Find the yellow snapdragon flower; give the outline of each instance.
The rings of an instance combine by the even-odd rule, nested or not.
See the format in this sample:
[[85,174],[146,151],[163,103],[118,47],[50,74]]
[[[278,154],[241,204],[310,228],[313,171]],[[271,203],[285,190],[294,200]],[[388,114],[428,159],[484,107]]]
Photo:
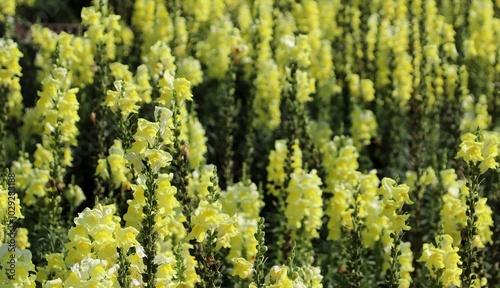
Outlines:
[[[64,255],[60,253],[50,253],[45,255],[45,258],[48,264],[44,267],[37,267],[37,282],[41,283],[46,287],[58,287],[62,288],[62,279],[65,278],[68,272],[68,269],[64,261]],[[49,275],[55,280],[49,280]]]
[[231,248],[226,259],[231,259],[237,257],[241,257],[245,255],[246,260],[253,261],[256,255],[258,242],[255,238],[255,234],[258,228],[259,215],[261,210],[264,205],[257,187],[254,183],[247,182],[245,183],[239,182],[231,186],[227,187],[227,191],[221,192],[221,197],[222,211],[228,214],[228,215],[237,217],[236,228],[241,232],[230,239]]
[[152,122],[142,118],[138,119],[138,124],[137,131],[134,136],[135,141],[145,141],[148,143],[150,147],[154,147],[156,140],[157,133],[159,132],[160,128],[160,124],[157,122]]
[[200,243],[204,241],[208,233],[218,230],[217,241],[217,246],[221,245],[228,248],[230,247],[229,239],[239,233],[233,226],[237,218],[231,217],[221,211],[222,207],[220,203],[216,202],[211,204],[205,200],[202,200],[191,216],[191,221],[194,227],[187,237],[189,239],[196,239],[196,241]]
[[31,245],[28,239],[28,229],[24,228],[19,228],[17,229],[16,238],[16,245],[20,250],[24,250],[30,247]]
[[142,100],[137,93],[135,85],[130,82],[126,82],[123,80],[118,80],[113,83],[116,91],[110,90],[107,91],[107,97],[101,105],[110,107],[111,111],[115,114],[119,114],[123,120],[127,119],[131,114],[137,114],[140,107],[138,104]]
[[[37,92],[40,97],[36,104],[36,108],[39,116],[43,118],[42,122],[44,126],[44,135],[48,140],[53,138],[48,136],[58,130],[60,131],[57,133],[60,142],[67,146],[76,146],[77,142],[77,136],[79,132],[75,125],[80,119],[78,114],[79,104],[76,95],[80,89],[71,87],[71,81],[68,77],[68,70],[61,67],[57,67],[52,70],[51,74],[42,81],[42,91]],[[45,149],[49,146],[44,144]],[[39,167],[35,162],[35,166]]]
[[[124,26],[120,21],[121,16],[119,15],[107,13],[107,3],[101,6],[97,2],[97,5],[82,8],[81,14],[82,20],[82,24],[88,26],[87,30],[85,31],[84,35],[92,44],[92,50],[94,55],[97,55],[99,47],[104,48],[102,53],[105,58],[112,61],[117,57],[117,51],[122,55],[127,55],[132,44],[133,33],[129,28]],[[97,7],[101,10],[99,12]]]
[[266,169],[268,174],[268,183],[267,188],[271,194],[277,197],[280,190],[275,186],[283,186],[284,183],[287,176],[285,173],[285,168],[288,151],[285,140],[277,140],[275,143],[275,149],[270,152],[269,157],[269,164]]
[[488,169],[496,169],[500,164],[496,160],[499,154],[498,151],[500,146],[500,142],[497,136],[492,134],[484,134],[484,143],[481,152],[483,156],[484,160],[480,163],[479,168],[481,174],[485,173]]
[[308,73],[304,71],[300,70],[297,70],[295,76],[296,76],[297,90],[296,98],[299,103],[303,103],[311,101],[313,99],[309,96],[315,93],[316,92],[315,83],[315,79],[313,78],[309,78]]
[[[160,240],[175,234],[178,237],[183,238],[186,232],[181,223],[182,219],[179,214],[178,208],[180,204],[175,197],[177,189],[171,185],[173,174],[157,173],[156,181],[157,189],[152,192],[146,191],[149,193],[155,193],[155,198],[158,204],[158,210],[156,214],[154,229],[158,232]],[[146,205],[146,200],[145,193],[147,188],[145,176],[140,172],[137,181],[138,185],[130,185],[133,191],[133,199],[127,201],[128,209],[123,218],[126,222],[126,227],[131,226],[138,230],[142,230],[142,221],[145,217],[144,208]]]
[[121,140],[114,140],[113,144],[109,150],[109,156],[105,159],[99,159],[96,169],[95,175],[99,175],[102,179],[106,180],[112,177],[114,186],[115,189],[121,186],[125,186],[129,185],[128,176],[129,170],[127,167],[128,162],[125,157],[123,149]]
[[294,287],[302,287],[304,286],[314,288],[322,288],[323,286],[322,282],[323,278],[321,274],[321,269],[318,267],[310,265],[304,265],[297,268],[295,272],[298,277],[294,281]]
[[[90,39],[73,35],[65,32],[64,31],[58,34],[48,28],[36,24],[31,27],[31,32],[33,39],[33,43],[38,47],[39,51],[35,59],[35,65],[41,69],[38,74],[39,78],[44,76],[51,72],[55,64],[69,69],[68,77],[77,87],[82,87],[93,82],[94,73],[91,68],[95,63],[93,55],[92,44]],[[58,51],[57,60],[53,57],[57,46]]]
[[322,224],[323,209],[322,192],[321,188],[322,182],[314,169],[309,173],[301,173],[293,172],[290,176],[289,184],[286,190],[288,194],[286,200],[287,205],[285,209],[285,216],[287,219],[287,226],[291,229],[297,229],[304,228],[304,232],[302,236],[307,239],[312,239],[320,236],[318,232]]
[[374,113],[370,110],[363,110],[359,107],[356,106],[353,110],[351,114],[352,123],[351,132],[352,138],[355,146],[359,149],[370,144],[370,140],[377,135],[378,124],[375,117]]
[[486,203],[488,199],[483,197],[479,199],[475,206],[475,212],[477,219],[476,225],[477,229],[477,234],[473,242],[473,247],[484,248],[487,243],[493,244],[492,237],[493,233],[490,228],[494,226],[494,223],[492,217],[492,210]]
[[172,56],[170,47],[164,42],[159,41],[149,47],[149,50],[143,54],[142,59],[143,63],[146,65],[150,72],[151,77],[155,83],[159,80],[162,75],[168,74],[173,75],[177,69],[175,63],[175,58],[176,57]]
[[288,276],[288,268],[285,266],[278,266],[276,265],[271,268],[269,273],[266,275],[265,280],[265,284],[269,287],[274,287],[291,288],[295,286],[293,286],[293,282]]
[[454,245],[458,246],[462,240],[461,231],[466,224],[467,220],[466,209],[465,203],[462,198],[464,198],[449,192],[443,196],[443,205],[440,212],[441,220],[443,224],[444,232],[449,235],[454,239]]
[[[19,118],[23,109],[23,104],[21,92],[21,87],[19,83],[20,78],[22,75],[21,68],[19,61],[23,55],[19,49],[17,43],[10,39],[0,38],[0,89],[2,93],[6,93],[7,97],[3,98],[6,106],[4,111],[7,113],[6,117],[14,117]],[[1,21],[2,13],[0,11],[0,23]]]
[[360,172],[353,170],[344,170],[353,178],[348,181],[331,182],[328,187],[328,191],[334,195],[330,199],[325,212],[330,218],[327,225],[329,233],[327,239],[338,240],[342,235],[343,228],[349,230],[353,229],[353,221],[352,216],[353,210],[351,206],[356,204],[354,203],[360,199],[354,199],[354,195],[356,191],[356,186],[359,182],[361,176]]
[[283,87],[281,81],[282,74],[273,59],[268,59],[260,61],[257,70],[257,75],[254,83],[256,90],[255,98],[253,104],[253,108],[256,114],[254,118],[254,125],[258,128],[266,127],[271,130],[277,129],[281,121],[281,112],[280,110],[281,94]]
[[94,259],[88,257],[73,265],[66,280],[63,282],[65,287],[77,286],[100,287],[119,287],[117,276],[117,267],[113,266],[109,268],[109,264],[106,260]]
[[215,20],[211,26],[206,38],[196,44],[196,56],[201,62],[208,66],[208,76],[220,80],[224,78],[230,67],[231,61],[233,61],[232,56],[245,58],[244,56],[232,53],[237,50],[241,53],[248,50],[240,34],[239,29],[235,27],[228,17],[225,15]]
[[461,131],[475,131],[478,127],[482,130],[487,129],[491,123],[492,119],[488,112],[488,100],[485,94],[481,94],[477,100],[477,103],[472,95],[465,96],[462,102],[462,108],[464,112],[464,116],[460,122],[460,127]]
[[0,5],[0,22],[4,22],[7,17],[10,17],[15,15],[16,5],[16,0],[5,0],[7,1],[2,1],[2,3]]
[[191,84],[187,79],[183,78],[174,78],[169,73],[165,73],[158,83],[160,90],[161,94],[157,101],[164,106],[169,107],[172,103],[173,98],[175,93],[178,103],[183,103],[185,101],[191,101],[192,99]]
[[359,165],[358,161],[359,153],[357,149],[353,144],[353,139],[345,136],[335,136],[333,140],[328,142],[325,147],[323,166],[327,175],[325,181],[327,191],[333,191],[338,184],[345,183],[346,185],[355,186],[358,180],[359,172],[355,171],[358,169]]
[[[194,199],[197,198],[201,200],[206,200],[209,193],[209,187],[212,187],[211,177],[213,177],[214,165],[210,164],[202,167],[199,167],[192,172],[192,177],[189,177],[189,181],[187,187],[188,195]],[[228,214],[234,214],[233,212]]]
[[[2,224],[4,220],[8,221],[4,224],[8,224],[9,219],[8,215],[13,216],[19,219],[23,219],[24,217],[21,210],[20,200],[16,192],[14,201],[12,198],[13,196],[8,194],[12,191],[0,184],[0,224]],[[14,214],[12,215],[12,207],[10,206],[14,206]],[[8,203],[13,201],[15,203]],[[24,243],[28,245],[30,243]],[[24,229],[23,227],[19,229]],[[11,207],[11,209],[8,208]]]
[[399,287],[402,288],[409,288],[412,282],[412,278],[410,273],[414,271],[413,262],[413,254],[411,250],[411,243],[409,242],[402,242],[401,245],[401,254],[398,259],[401,266],[400,271],[401,279],[400,277]]
[[172,40],[173,32],[173,24],[171,16],[167,10],[164,2],[153,0],[146,0],[142,1],[135,1],[134,10],[132,16],[132,24],[143,36],[142,54],[144,55],[151,46],[159,41],[167,43]]
[[151,100],[152,87],[150,83],[150,78],[149,71],[148,67],[144,64],[140,64],[137,68],[136,74],[134,78],[134,82],[136,85],[136,89],[139,95],[143,102],[147,104],[151,103],[152,99]]
[[203,71],[199,60],[192,57],[187,57],[181,59],[177,65],[178,70],[177,71],[177,75],[182,78],[186,78],[191,84],[191,85],[196,86],[202,83],[203,79]]
[[253,264],[245,259],[240,257],[236,258],[230,259],[234,266],[232,274],[234,276],[238,276],[243,279],[247,278],[250,274],[252,270]]
[[[190,113],[188,116],[182,119],[186,119],[186,125],[181,125],[181,130],[187,130],[185,134],[187,139],[180,139],[186,141],[187,145],[189,166],[192,170],[199,166],[206,161],[205,154],[208,152],[206,142],[207,144],[206,132],[198,118]],[[180,135],[183,135],[182,131]]]
[[459,249],[453,246],[453,238],[449,235],[445,234],[436,237],[435,239],[437,246],[434,246],[434,244],[424,243],[422,251],[422,255],[418,261],[421,262],[425,262],[425,266],[429,269],[433,278],[437,278],[437,271],[442,269],[442,273],[440,279],[438,279],[443,286],[448,287],[452,285],[456,286],[460,286],[460,276],[463,270],[459,267],[461,263],[459,254],[457,253]]
[[460,149],[457,153],[455,158],[462,158],[469,166],[471,162],[475,165],[478,161],[479,163],[480,173],[483,174],[489,169],[493,169],[499,166],[499,164],[495,159],[498,155],[498,147],[500,142],[496,136],[487,134],[484,136],[486,140],[478,142],[477,137],[471,133],[467,133],[461,136],[462,142],[460,145]]

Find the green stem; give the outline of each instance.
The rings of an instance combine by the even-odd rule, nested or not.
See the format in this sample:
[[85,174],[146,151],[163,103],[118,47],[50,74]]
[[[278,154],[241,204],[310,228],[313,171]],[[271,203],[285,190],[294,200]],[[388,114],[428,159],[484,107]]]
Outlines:
[[129,288],[131,283],[130,272],[130,262],[127,258],[126,251],[125,252],[120,248],[117,249],[118,253],[118,260],[119,264],[118,275],[118,281],[120,285],[120,287]]
[[155,287],[155,276],[159,265],[153,262],[157,254],[156,244],[158,243],[159,239],[158,233],[154,228],[156,221],[156,216],[158,209],[158,202],[156,198],[155,193],[157,186],[155,182],[156,175],[154,175],[148,164],[146,167],[146,188],[144,192],[145,194],[146,205],[143,209],[143,213],[145,214],[142,224],[142,229],[140,233],[140,242],[144,249],[145,256],[143,261],[146,268],[142,275],[142,279],[146,287],[151,288]]
[[469,192],[466,198],[466,206],[467,224],[463,231],[464,232],[463,247],[464,247],[462,256],[463,264],[461,277],[462,285],[465,287],[470,287],[477,278],[477,248],[472,247],[474,239],[477,234],[477,227],[476,229],[477,218],[475,208],[476,204],[479,200],[478,189],[480,182],[479,177],[480,175],[477,163],[468,172],[467,186],[469,187]]
[[177,281],[179,284],[185,281],[187,276],[183,275],[187,268],[184,263],[183,250],[182,244],[180,241],[174,249],[174,254],[176,261],[176,269]]
[[188,231],[192,230],[192,225],[190,216],[194,210],[193,207],[193,202],[188,195],[187,187],[189,183],[188,174],[188,155],[184,152],[187,148],[187,145],[184,141],[180,140],[181,128],[182,124],[180,120],[181,114],[180,113],[181,104],[178,99],[175,91],[174,90],[173,100],[174,98],[173,107],[173,137],[174,135],[173,143],[173,149],[172,153],[173,159],[171,167],[175,169],[174,172],[173,184],[177,189],[176,197],[183,207],[183,213],[187,219],[185,226]]
[[258,242],[257,249],[255,264],[254,263],[255,271],[255,282],[258,288],[265,287],[265,280],[264,282],[265,274],[264,266],[267,259],[266,259],[265,255],[267,250],[267,246],[265,246],[265,218],[260,218],[257,231],[255,234],[255,237]]
[[392,288],[395,288],[399,286],[399,277],[400,271],[399,256],[401,255],[400,246],[399,248],[401,241],[401,233],[397,231],[393,231],[395,232],[392,232],[392,237],[394,240],[394,242],[391,248],[391,261],[390,266],[388,272],[387,285]]
[[347,274],[349,286],[352,288],[357,288],[362,287],[363,274],[361,270],[363,246],[362,241],[361,235],[362,225],[362,221],[358,218],[359,208],[359,204],[357,201],[359,191],[356,191],[353,196],[355,200],[354,208],[352,216],[353,228],[350,232],[350,237],[349,243],[350,249],[349,258],[347,264]]
[[226,124],[225,122],[226,130],[226,136],[225,138],[226,144],[224,173],[226,182],[226,187],[233,185],[233,153],[234,155],[233,146],[234,142],[233,125],[234,119],[233,121],[235,106],[235,90],[236,74],[234,70],[234,65],[230,65],[229,71],[226,77],[226,82],[225,82],[228,87],[225,99],[226,105]]

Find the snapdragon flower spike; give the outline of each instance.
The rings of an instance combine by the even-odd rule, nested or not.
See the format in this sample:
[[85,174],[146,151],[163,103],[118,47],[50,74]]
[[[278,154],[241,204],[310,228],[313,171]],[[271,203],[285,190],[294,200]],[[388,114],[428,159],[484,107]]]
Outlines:
[[197,55],[202,63],[208,66],[208,76],[212,78],[220,80],[224,78],[230,67],[231,61],[231,52],[243,42],[238,29],[226,16],[216,20],[210,27],[207,37],[196,44]]
[[[70,229],[68,235],[69,242],[65,245],[69,252],[64,262],[71,267],[69,274],[64,277],[66,284],[75,283],[79,281],[91,283],[96,283],[96,285],[118,285],[116,277],[118,266],[118,260],[117,249],[121,249],[126,255],[133,246],[136,250],[136,253],[125,256],[134,264],[133,258],[140,255],[140,250],[139,243],[137,239],[139,232],[136,228],[129,226],[122,229],[119,217],[114,216],[117,207],[113,204],[104,206],[98,203],[94,209],[87,208],[74,220],[75,226]],[[133,281],[141,281],[140,275],[131,274]]]
[[58,67],[53,69],[50,75],[42,81],[42,91],[38,92],[39,98],[36,105],[38,113],[43,118],[44,134],[48,136],[58,128],[60,141],[69,145],[76,146],[77,142],[76,138],[78,134],[78,130],[75,125],[80,119],[78,114],[79,104],[76,95],[80,89],[76,88],[70,88],[71,82],[68,76],[68,71],[66,68]]
[[[288,272],[291,268],[284,265],[276,265],[271,268],[269,272],[265,278],[265,287],[305,287],[318,288],[322,287],[321,279],[323,279],[320,268],[318,267],[307,265],[302,267],[298,267],[294,269],[293,273]],[[256,282],[252,282],[249,287],[252,288],[257,288]]]
[[467,133],[461,136],[462,142],[460,145],[460,149],[457,154],[455,158],[461,158],[469,165],[475,165],[479,163],[480,174],[484,174],[487,170],[496,168],[500,165],[495,158],[499,155],[498,151],[500,142],[495,134],[486,134],[483,136],[484,140],[479,140],[477,136],[471,133]]
[[253,108],[256,114],[254,120],[254,125],[258,128],[267,128],[274,131],[280,124],[281,120],[280,101],[281,103],[281,94],[283,87],[281,79],[283,75],[278,66],[272,58],[268,59],[259,61],[260,64],[257,67],[257,75],[254,83],[256,90],[255,98],[253,104]]
[[113,84],[116,90],[117,91],[109,90],[107,92],[107,97],[101,105],[110,107],[111,111],[115,114],[119,115],[124,120],[128,119],[131,114],[137,114],[140,107],[138,104],[143,100],[139,96],[136,87],[133,83],[122,80],[116,80]]
[[[120,21],[120,15],[112,14],[107,13],[107,2],[104,6],[98,5],[95,7],[83,7],[81,12],[82,24],[88,26],[88,27],[84,34],[85,38],[89,39],[92,45],[92,51],[95,56],[99,53],[98,48],[103,44],[104,52],[103,56],[108,60],[114,60],[117,56],[117,52],[122,52],[127,51],[133,43],[133,34],[130,28],[124,26]],[[96,7],[101,6],[99,12]],[[121,51],[116,49],[121,46]]]
[[[23,56],[22,52],[19,49],[17,43],[10,39],[0,38],[0,89],[8,97],[1,96],[3,101],[5,101],[4,107],[0,113],[7,113],[6,117],[20,117],[23,107],[20,82],[20,78],[22,75],[21,68],[19,61]],[[4,131],[0,131],[1,134]],[[1,18],[1,11],[0,16]]]
[[190,82],[184,78],[175,78],[168,73],[164,73],[163,77],[159,81],[158,85],[159,85],[161,94],[157,101],[162,105],[166,107],[169,107],[173,101],[174,93],[176,98],[179,103],[183,103],[186,101],[192,101],[192,94],[190,86],[191,86]]
[[231,216],[237,217],[236,229],[241,232],[231,238],[230,243],[231,247],[227,257],[229,259],[246,256],[246,260],[253,261],[257,253],[257,248],[258,242],[255,235],[258,229],[258,223],[260,219],[259,215],[264,203],[260,198],[260,195],[256,185],[253,183],[245,183],[240,182],[228,187],[226,191],[222,192],[221,199],[222,207],[222,211]]
[[174,75],[176,71],[175,58],[176,57],[172,56],[170,47],[164,42],[159,40],[153,45],[143,47],[149,47],[149,51],[141,58],[145,64],[150,72],[153,83],[158,83],[159,81],[165,74]]
[[275,149],[270,152],[269,157],[269,164],[267,167],[268,178],[268,182],[267,186],[269,193],[277,197],[279,196],[280,191],[279,187],[283,186],[287,176],[285,172],[285,168],[288,151],[286,140],[275,140]]
[[127,174],[129,173],[127,166],[128,162],[125,157],[125,153],[123,149],[121,140],[115,140],[113,144],[109,150],[109,155],[107,158],[98,160],[98,166],[97,164],[95,175],[99,175],[103,180],[113,179],[113,184],[115,189],[121,187],[119,186],[125,187],[130,185]]
[[[180,137],[182,141],[185,134],[186,138],[185,141],[188,145],[183,148],[184,157],[186,157],[189,163],[189,168],[192,170],[206,162],[205,155],[208,151],[207,144],[206,144],[208,140],[206,136],[206,132],[198,118],[191,113],[185,117],[187,124],[181,126],[181,133]],[[183,115],[185,110],[187,115],[186,109],[181,107],[181,115]],[[182,132],[186,131],[186,133]]]
[[[33,43],[37,46],[39,53],[35,59],[35,66],[41,69],[38,72],[38,78],[43,77],[51,72],[54,65],[62,66],[69,70],[68,77],[76,87],[83,87],[93,82],[94,74],[92,68],[95,64],[91,41],[87,38],[78,36],[65,32],[57,33],[51,30],[38,24],[31,25],[31,34],[33,38]],[[56,62],[53,56],[56,49],[60,52]]]
[[[150,55],[148,56],[143,56],[143,63],[148,61],[144,58],[150,59],[151,54],[147,53],[151,47],[160,43],[168,43],[172,40],[174,33],[173,34],[174,24],[167,8],[164,2],[160,2],[153,0],[143,0],[145,1],[135,2],[134,9],[132,16],[132,25],[141,33],[144,44],[141,45],[142,55]],[[194,6],[199,9],[199,6],[209,5],[209,3],[199,2],[199,5]],[[167,55],[162,53],[156,53],[156,55]],[[152,68],[153,67],[148,64],[148,68]],[[182,11],[193,11],[188,9]],[[163,46],[168,47],[168,44]],[[163,71],[163,68],[158,70]],[[170,53],[170,47],[169,49],[169,55]]]
[[303,173],[297,174],[294,171],[290,176],[290,180],[287,189],[288,194],[286,200],[287,205],[285,209],[285,216],[287,219],[287,226],[291,229],[297,229],[304,228],[304,232],[301,236],[308,240],[319,237],[318,231],[322,225],[323,207],[321,186],[322,182],[314,169],[309,173]]
[[[420,262],[424,262],[432,277],[436,279],[438,275],[442,276],[438,280],[442,286],[448,287],[452,285],[457,286],[461,286],[460,276],[462,272],[462,268],[459,268],[461,264],[460,257],[458,253],[459,249],[453,245],[453,238],[447,234],[436,236],[435,239],[437,246],[431,243],[424,243],[421,256],[418,261]],[[442,271],[439,275],[437,271]]]
[[[383,208],[380,214],[381,216],[385,216],[389,221],[389,225],[388,229],[392,231],[399,232],[403,230],[409,231],[411,227],[406,225],[406,221],[410,215],[408,214],[400,214],[402,208],[404,204],[410,204],[414,203],[410,200],[408,195],[409,187],[403,184],[397,186],[393,186],[396,182],[389,178],[384,178],[382,181],[382,185],[379,189],[379,194],[383,195]],[[396,195],[392,194],[395,193]]]
[[191,222],[193,225],[192,231],[188,234],[187,239],[196,239],[196,241],[200,243],[204,241],[208,233],[215,231],[218,231],[217,240],[217,248],[220,249],[221,247],[230,248],[230,239],[238,234],[239,232],[234,226],[238,218],[231,217],[227,214],[223,213],[221,204],[218,202],[210,203],[206,200],[202,200],[191,216]]
[[[213,173],[215,166],[211,164],[210,164],[199,167],[192,172],[191,177],[189,177],[187,189],[188,196],[193,199],[206,200],[210,192],[209,189],[212,185],[211,178],[213,177]],[[226,211],[229,214],[234,214]],[[222,194],[223,196],[226,194]]]
[[361,149],[365,146],[369,145],[371,139],[377,135],[378,125],[374,113],[370,110],[363,110],[359,107],[356,106],[353,110],[351,114],[352,123],[353,123],[351,131],[354,143],[357,149]]
[[[9,244],[3,243],[0,247],[0,262],[4,265],[0,272],[0,283],[9,287],[23,287],[36,288],[35,280],[36,278],[35,271],[35,267],[31,260],[32,256],[31,251],[27,249],[23,250],[16,248],[12,252]],[[15,263],[11,268],[9,261]]]

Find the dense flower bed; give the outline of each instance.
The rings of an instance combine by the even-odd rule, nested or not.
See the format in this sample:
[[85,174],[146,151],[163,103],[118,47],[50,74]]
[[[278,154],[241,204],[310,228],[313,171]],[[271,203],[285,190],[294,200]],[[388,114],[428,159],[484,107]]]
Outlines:
[[0,287],[468,287],[495,287],[500,285],[500,172],[498,158],[500,143],[500,1],[377,0],[364,2],[355,0],[175,0],[95,1],[82,9],[79,33],[54,31],[40,24],[29,24],[30,33],[14,33],[27,8],[43,1],[9,0],[0,2],[0,159]]

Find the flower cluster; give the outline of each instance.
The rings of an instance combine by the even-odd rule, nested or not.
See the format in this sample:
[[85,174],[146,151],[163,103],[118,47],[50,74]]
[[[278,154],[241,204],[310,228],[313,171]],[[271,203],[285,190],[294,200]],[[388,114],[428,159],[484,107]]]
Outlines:
[[174,78],[169,73],[165,73],[159,82],[161,96],[157,99],[159,103],[167,107],[171,105],[174,99],[174,95],[179,103],[183,103],[185,101],[192,100],[191,84],[187,79],[183,78]]
[[[21,67],[19,63],[20,58],[24,56],[19,49],[17,43],[10,39],[0,38],[0,90],[3,95],[1,96],[5,104],[4,108],[0,112],[3,117],[11,117],[20,118],[23,107],[20,82],[20,77],[22,76]],[[4,99],[4,95],[8,96]],[[1,11],[0,13],[0,19],[1,17]],[[6,113],[6,115],[2,114]]]
[[285,140],[277,140],[275,143],[275,150],[272,150],[269,155],[269,164],[267,167],[268,179],[268,183],[267,188],[270,194],[278,197],[281,191],[281,188],[284,184],[287,176],[285,172],[285,168],[288,151]]
[[32,6],[34,5],[35,1],[36,0],[5,0],[7,1],[3,1],[0,5],[0,23],[6,21],[6,18],[11,17],[15,15],[17,6],[23,5]]
[[[107,7],[100,7],[100,10],[95,7],[84,7],[81,12],[82,24],[88,26],[88,28],[84,35],[92,44],[92,49],[94,56],[101,52],[97,49],[102,46],[106,59],[113,60],[117,57],[117,51],[119,56],[127,54],[133,42],[133,34],[130,28],[127,27],[120,23],[120,15],[112,14],[108,14]],[[117,47],[123,48],[118,50]]]
[[272,130],[276,129],[279,125],[281,120],[280,104],[281,100],[282,83],[281,74],[276,64],[271,58],[262,62],[258,67],[258,72],[255,81],[256,93],[253,105],[256,115],[254,119],[256,127],[266,127]]
[[495,159],[498,155],[499,142],[498,138],[494,135],[484,135],[484,141],[478,141],[477,136],[471,133],[467,133],[461,136],[462,142],[460,145],[460,149],[455,158],[461,158],[469,165],[473,164],[475,165],[480,161],[479,168],[481,174],[485,173],[489,169],[494,169],[500,165]]
[[351,131],[354,144],[360,150],[363,146],[370,144],[370,140],[377,135],[377,131],[378,125],[375,116],[371,110],[362,110],[358,107],[353,110],[351,115],[353,126]]
[[[150,75],[153,80],[153,83],[157,83],[160,79],[161,76],[167,77],[167,73],[170,77],[175,73],[177,68],[175,64],[175,57],[171,53],[171,49],[165,42],[159,41],[154,43],[154,45],[149,46],[148,51],[143,54],[142,60],[147,67],[150,72]],[[165,86],[165,84],[160,84],[161,86]]]
[[173,25],[172,20],[163,2],[152,0],[146,0],[142,1],[137,1],[134,7],[134,11],[132,17],[132,25],[139,30],[142,36],[144,43],[141,47],[142,47],[144,53],[154,44],[158,42],[168,43],[172,39]]
[[423,244],[422,255],[418,261],[420,262],[424,262],[426,267],[430,270],[432,278],[438,278],[439,283],[443,286],[448,287],[452,285],[459,287],[461,285],[460,276],[462,272],[462,268],[459,268],[461,263],[459,254],[457,253],[459,249],[453,245],[453,239],[450,235],[446,234],[437,236],[435,240],[437,245],[426,243]]
[[322,195],[322,191],[320,187],[322,184],[321,180],[317,174],[315,169],[308,173],[304,172],[299,173],[293,172],[290,176],[290,180],[286,191],[287,191],[285,215],[286,216],[289,229],[299,229],[303,228],[304,232],[303,234],[304,238],[309,239],[319,237],[318,231],[322,224],[323,208]]
[[440,212],[441,220],[443,225],[444,233],[451,236],[454,241],[454,245],[458,246],[462,239],[461,231],[467,221],[466,208],[465,203],[464,192],[467,191],[464,180],[457,180],[457,176],[454,169],[449,169],[441,171],[442,184],[446,192],[442,197],[443,205]]
[[[76,124],[79,120],[78,111],[79,105],[76,94],[79,90],[78,88],[71,88],[71,82],[68,77],[68,70],[64,68],[54,68],[50,76],[42,81],[43,89],[37,94],[41,97],[37,103],[37,111],[41,117],[43,117],[44,134],[49,135],[53,133],[57,133],[58,140],[69,145],[76,145],[76,138],[78,131]],[[67,166],[71,166],[71,153],[65,152],[69,157],[63,160]],[[49,139],[45,138],[48,143],[43,145],[53,145]]]
[[92,44],[90,39],[73,35],[65,32],[58,34],[48,28],[38,25],[34,25],[30,28],[33,39],[33,43],[39,48],[35,60],[35,65],[39,68],[38,77],[41,79],[51,72],[54,65],[64,67],[68,69],[68,77],[76,87],[83,87],[93,82],[94,73],[92,68],[95,64],[93,55]]
[[105,100],[102,104],[104,106],[108,106],[114,114],[120,115],[123,120],[127,119],[131,114],[138,114],[139,105],[142,99],[140,98],[138,93],[134,84],[123,80],[116,80],[113,84],[116,90],[117,91],[109,90],[107,92],[107,96]]
[[220,202],[215,202],[211,203],[206,200],[201,200],[198,206],[191,216],[191,223],[193,224],[193,228],[187,237],[187,239],[196,239],[197,242],[202,242],[208,237],[206,236],[217,232],[216,239],[217,248],[229,248],[231,238],[236,236],[239,232],[234,225],[236,225],[237,220],[233,215],[232,217],[227,214],[222,212],[222,206]]
[[[236,215],[238,220],[235,227],[241,232],[230,239],[231,248],[227,257],[230,259],[238,257],[245,257],[246,260],[254,262],[257,251],[257,245],[258,243],[255,237],[258,228],[259,214],[264,204],[260,197],[259,191],[254,183],[247,183],[239,182],[229,187],[221,196],[222,210],[229,215],[232,216]],[[243,261],[237,261],[241,264],[240,262],[247,263]]]
[[128,175],[129,171],[127,167],[127,161],[125,157],[125,153],[122,146],[122,142],[119,140],[115,140],[113,146],[109,150],[109,156],[105,159],[99,159],[95,174],[103,179],[112,181],[115,189],[119,187],[128,187],[130,184]]
[[409,187],[404,184],[396,185],[396,181],[389,178],[385,178],[381,180],[381,185],[377,192],[380,195],[382,195],[383,205],[382,215],[388,218],[391,225],[389,228],[390,231],[399,232],[403,230],[410,230],[410,227],[406,225],[405,221],[409,218],[409,214],[400,214],[401,211],[404,204],[413,204],[413,201],[409,197]]

